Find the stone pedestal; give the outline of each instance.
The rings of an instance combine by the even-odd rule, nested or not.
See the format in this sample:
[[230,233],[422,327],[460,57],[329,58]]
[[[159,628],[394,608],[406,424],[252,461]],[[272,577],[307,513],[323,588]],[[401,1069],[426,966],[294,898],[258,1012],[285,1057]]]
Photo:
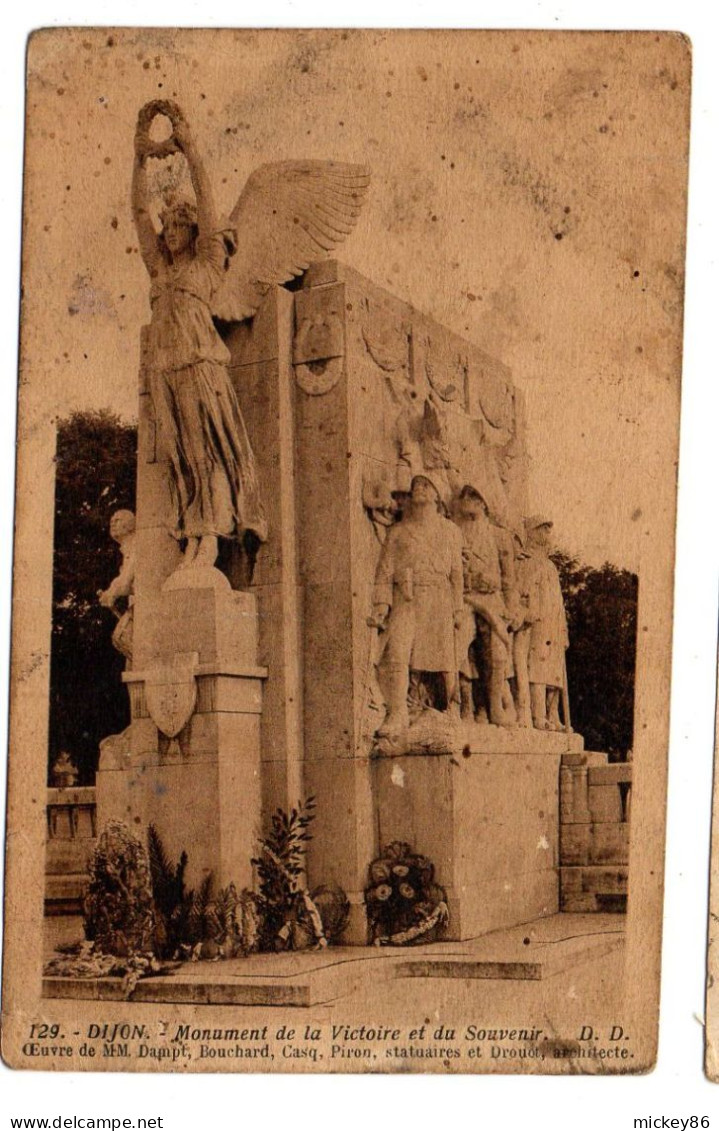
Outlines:
[[124,674],[131,700],[132,721],[121,742],[103,751],[97,778],[98,820],[101,826],[109,819],[122,819],[143,835],[151,822],[158,830],[171,860],[176,861],[183,850],[188,854],[187,884],[193,888],[210,871],[216,885],[252,886],[251,857],[255,855],[260,822],[260,719],[265,669],[256,666],[257,628],[256,597],[231,590],[227,580],[215,570],[197,570],[166,584],[155,600],[154,614],[164,630],[158,634],[154,657],[146,656],[146,667]]
[[473,726],[465,728],[463,754],[403,756],[377,759],[373,768],[380,846],[396,840],[405,841],[434,861],[437,881],[446,889],[450,914],[447,938],[461,940],[557,913],[559,905],[559,771],[562,754],[569,749],[581,749],[581,737],[528,730]]

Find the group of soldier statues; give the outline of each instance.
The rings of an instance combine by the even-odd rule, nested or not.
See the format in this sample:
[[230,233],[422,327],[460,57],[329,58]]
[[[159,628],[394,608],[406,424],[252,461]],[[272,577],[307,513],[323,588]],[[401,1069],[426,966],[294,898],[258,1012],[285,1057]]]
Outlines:
[[[461,487],[450,517],[430,473],[416,474],[398,520],[389,528],[380,554],[373,595],[373,611],[368,623],[379,630],[378,675],[387,714],[377,736],[395,739],[408,730],[412,706],[431,706],[468,721],[555,731],[570,729],[566,682],[565,651],[568,645],[567,623],[558,572],[550,558],[552,521],[538,515],[525,519],[521,533],[497,525],[481,492],[471,484]],[[417,686],[424,686],[424,697],[416,695]]]
[[[431,706],[464,720],[553,731],[570,729],[566,682],[565,651],[568,645],[567,623],[557,569],[550,558],[552,521],[537,515],[524,520],[522,533],[497,525],[481,492],[469,483],[461,488],[449,517],[430,472],[417,475],[383,543],[375,579],[371,625],[379,630],[378,678],[387,713],[377,736],[396,740],[409,729],[411,708]],[[121,510],[112,517],[110,534],[122,549],[122,568],[108,589],[98,594],[100,603],[114,611],[118,620],[113,637],[114,646],[131,662],[134,573],[134,514]]]

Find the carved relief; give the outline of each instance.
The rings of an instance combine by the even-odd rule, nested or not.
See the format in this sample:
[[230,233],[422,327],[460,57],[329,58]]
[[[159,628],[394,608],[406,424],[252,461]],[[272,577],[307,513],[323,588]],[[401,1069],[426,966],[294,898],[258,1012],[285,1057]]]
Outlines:
[[[104,591],[98,591],[97,595],[100,605],[111,610],[118,619],[112,635],[113,646],[127,659],[127,667],[131,666],[133,650],[133,618],[135,563],[135,514],[128,510],[121,510],[114,513],[110,521],[110,535],[119,545],[122,555],[122,564],[118,574]],[[118,605],[122,606],[123,601],[126,602],[124,609],[118,610]]]
[[386,372],[391,373],[406,369],[408,362],[408,342],[406,333],[397,329],[388,322],[376,324],[371,322],[362,324],[362,335],[367,351],[376,365]]
[[[525,596],[527,610],[523,629],[517,635],[523,684],[528,686],[532,725],[537,729],[557,731],[571,729],[567,688],[565,654],[568,643],[567,622],[557,568],[550,559],[552,521],[541,516],[526,518],[526,550],[520,562],[520,583]],[[523,718],[528,726],[526,703],[523,703]]]
[[396,493],[382,495],[379,484],[365,486],[365,505],[386,501],[387,521],[376,577],[370,626],[378,632],[370,652],[385,710],[384,721],[376,728],[375,754],[456,751],[459,741],[457,721],[529,728],[571,731],[564,653],[568,644],[566,618],[557,569],[549,558],[552,521],[537,516],[526,520],[526,540],[492,520],[487,501],[475,487],[466,483],[455,503],[452,524],[442,514],[442,485],[435,472],[416,475],[403,513]]
[[171,753],[178,745],[173,743],[192,717],[197,701],[197,687],[196,676],[199,660],[198,652],[178,653],[174,655],[171,663],[157,666],[153,671],[148,673],[145,679],[145,695],[148,712],[160,732],[171,740]]
[[502,587],[502,571],[495,527],[490,523],[487,503],[473,486],[465,485],[460,493],[455,520],[463,537],[464,593],[463,618],[458,630],[457,639],[462,718],[500,725],[512,725],[516,718],[508,681],[513,672],[511,660],[512,644],[510,633],[511,618],[505,603]]
[[[463,613],[462,547],[460,531],[438,512],[439,490],[427,475],[419,475],[412,480],[410,504],[402,520],[390,529],[380,555],[375,583],[371,624],[383,636],[377,674],[388,712],[378,732],[377,752],[399,753],[412,745],[411,727],[429,711],[449,716],[439,722],[453,730],[458,719],[455,632]],[[410,685],[414,693],[414,721],[410,716]]]
[[309,395],[322,395],[330,391],[337,383],[343,371],[342,359],[345,353],[344,324],[341,307],[343,288],[340,286],[311,291],[309,295],[299,292],[295,301],[298,323],[293,344],[293,360],[297,382],[302,390]]

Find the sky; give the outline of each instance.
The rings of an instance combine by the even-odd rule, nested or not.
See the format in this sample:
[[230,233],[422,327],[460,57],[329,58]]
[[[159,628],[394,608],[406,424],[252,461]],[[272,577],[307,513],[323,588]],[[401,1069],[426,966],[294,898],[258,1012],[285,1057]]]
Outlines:
[[560,546],[597,565],[606,559],[638,569],[647,483],[662,477],[677,429],[688,111],[688,47],[680,36],[540,33],[304,32],[184,32],[163,30],[39,33],[29,50],[26,254],[38,273],[25,295],[27,323],[40,325],[33,356],[48,398],[60,416],[77,407],[110,407],[128,419],[136,415],[139,328],[148,318],[147,284],[128,207],[136,111],[150,97],[178,99],[203,147],[221,211],[229,212],[250,172],[264,161],[305,157],[360,162],[372,168],[372,187],[357,229],[338,254],[342,260],[506,363],[527,399],[531,510],[551,514]]

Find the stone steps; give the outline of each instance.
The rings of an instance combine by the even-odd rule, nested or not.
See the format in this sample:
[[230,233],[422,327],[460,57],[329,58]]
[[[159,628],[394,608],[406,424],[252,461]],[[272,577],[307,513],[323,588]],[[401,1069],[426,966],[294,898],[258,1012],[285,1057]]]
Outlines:
[[[623,940],[623,917],[615,915],[574,915],[560,914],[461,943],[451,942],[402,949],[342,947],[319,951],[252,956],[248,958],[214,962],[185,963],[170,975],[142,980],[132,994],[132,1001],[202,1005],[280,1006],[309,1007],[350,996],[368,986],[398,978],[419,977],[540,981],[590,961],[597,961],[621,947]],[[88,1000],[124,1000],[120,978],[75,979],[71,978],[46,978],[43,983],[43,997]]]

